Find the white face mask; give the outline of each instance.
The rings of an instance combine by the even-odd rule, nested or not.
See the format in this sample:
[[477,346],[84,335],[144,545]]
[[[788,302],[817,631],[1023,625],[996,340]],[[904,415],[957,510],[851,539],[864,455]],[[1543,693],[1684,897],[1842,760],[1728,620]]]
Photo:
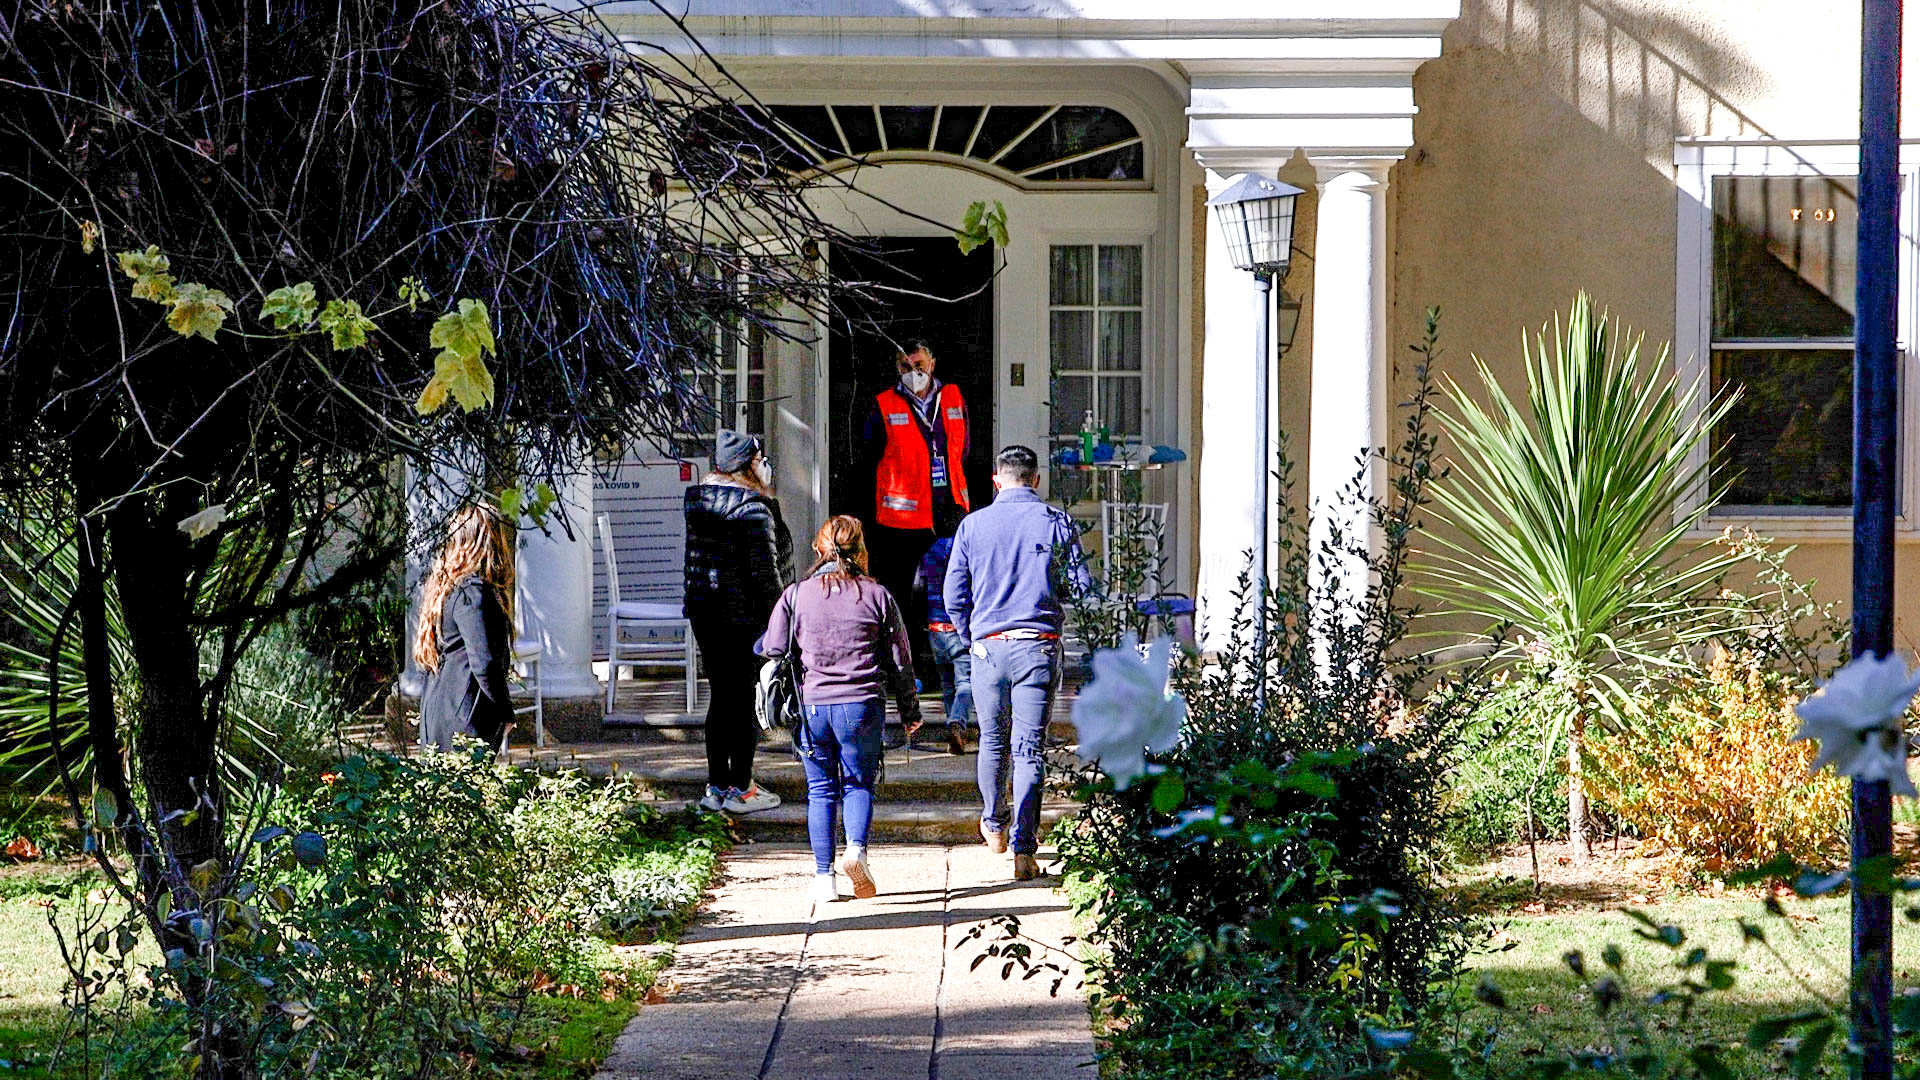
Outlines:
[[908,389],[917,395],[924,394],[932,383],[932,377],[930,373],[919,370],[912,370],[903,375],[903,382]]
[[762,485],[771,486],[773,479],[773,473],[769,463],[763,456],[755,459],[753,466],[754,475]]

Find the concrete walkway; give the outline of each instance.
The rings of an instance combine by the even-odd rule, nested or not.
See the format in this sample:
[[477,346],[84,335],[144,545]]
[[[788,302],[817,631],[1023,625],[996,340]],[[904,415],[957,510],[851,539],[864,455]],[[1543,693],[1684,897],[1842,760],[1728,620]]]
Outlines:
[[1074,972],[1051,997],[1052,973],[1002,980],[1002,962],[990,960],[969,971],[981,943],[961,943],[971,927],[997,914],[1017,914],[1026,934],[1058,945],[1069,929],[1065,903],[1048,881],[1013,883],[1010,855],[993,855],[982,846],[881,845],[869,857],[881,894],[814,908],[805,897],[813,860],[802,844],[754,844],[730,857],[715,896],[682,941],[660,985],[665,1001],[645,1006],[624,1031],[596,1080],[1094,1080],[1088,1011]]

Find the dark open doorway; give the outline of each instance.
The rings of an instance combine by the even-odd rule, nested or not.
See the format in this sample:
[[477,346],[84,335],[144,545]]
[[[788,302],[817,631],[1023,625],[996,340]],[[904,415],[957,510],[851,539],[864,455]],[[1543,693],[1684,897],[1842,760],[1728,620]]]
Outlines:
[[869,282],[925,294],[931,298],[882,291],[869,300],[848,303],[849,315],[834,320],[829,337],[829,514],[851,514],[871,524],[874,511],[873,476],[862,468],[861,428],[865,414],[876,394],[896,383],[895,356],[898,342],[917,337],[931,342],[940,380],[957,385],[968,405],[971,443],[962,468],[975,507],[991,499],[990,471],[994,442],[994,366],[991,276],[995,260],[989,245],[962,256],[953,238],[876,238],[871,252],[830,251],[829,269],[835,280]]
[[[959,388],[968,408],[969,444],[960,469],[974,508],[992,500],[991,459],[995,451],[993,318],[991,284],[994,259],[990,245],[963,256],[952,238],[879,238],[868,252],[830,251],[829,270],[836,281],[876,283],[885,287],[864,301],[852,301],[830,327],[828,347],[829,403],[829,513],[854,515],[868,526],[870,537],[884,546],[886,537],[874,533],[876,448],[863,446],[863,427],[876,395],[897,383],[896,355],[901,342],[920,337],[929,343],[937,362],[936,377]],[[904,588],[911,571],[876,547],[873,553],[875,573],[894,590],[905,614],[923,687],[939,685],[927,634],[924,598]],[[887,564],[906,575],[895,582]]]

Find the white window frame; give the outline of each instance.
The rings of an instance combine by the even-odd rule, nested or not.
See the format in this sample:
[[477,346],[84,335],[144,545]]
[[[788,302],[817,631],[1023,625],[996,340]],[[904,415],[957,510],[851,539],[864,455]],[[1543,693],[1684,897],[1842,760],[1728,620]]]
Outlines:
[[[1052,250],[1064,247],[1090,247],[1094,253],[1093,304],[1053,304],[1050,292],[1045,297],[1042,314],[1047,335],[1048,377],[1052,378],[1052,315],[1061,311],[1084,311],[1092,314],[1093,368],[1073,370],[1073,377],[1085,379],[1092,385],[1089,397],[1097,422],[1105,423],[1100,407],[1099,380],[1106,378],[1132,378],[1137,384],[1141,406],[1140,431],[1114,433],[1127,438],[1149,441],[1147,429],[1152,426],[1157,385],[1151,358],[1151,268],[1152,248],[1145,238],[1132,236],[1085,238],[1074,236],[1048,236],[1046,251],[1047,279],[1050,290]],[[1139,303],[1130,305],[1102,304],[1099,298],[1099,250],[1104,247],[1133,247],[1140,250]],[[1133,370],[1107,370],[1101,366],[1099,326],[1100,312],[1132,312],[1140,314],[1140,368]],[[1077,442],[1077,428],[1067,433],[1049,433],[1051,446],[1056,448]]]
[[[1858,146],[1855,141],[1713,140],[1680,140],[1675,147],[1678,195],[1675,362],[1682,387],[1699,386],[1691,415],[1704,411],[1711,388],[1713,181],[1720,176],[1854,176],[1859,172]],[[1916,200],[1920,198],[1920,140],[1903,142],[1901,154],[1900,234],[1898,319],[1900,434],[1896,530],[1908,539],[1920,534],[1914,510],[1920,503],[1920,380],[1915,377],[1917,329],[1920,324],[1920,262],[1916,256]],[[1709,538],[1728,528],[1748,528],[1776,540],[1844,539],[1852,536],[1852,509],[1724,505],[1715,508],[1693,532],[1694,538]],[[1703,483],[1683,500],[1682,512],[1698,506],[1708,490]],[[1690,468],[1705,463],[1709,448],[1697,447],[1688,458]]]

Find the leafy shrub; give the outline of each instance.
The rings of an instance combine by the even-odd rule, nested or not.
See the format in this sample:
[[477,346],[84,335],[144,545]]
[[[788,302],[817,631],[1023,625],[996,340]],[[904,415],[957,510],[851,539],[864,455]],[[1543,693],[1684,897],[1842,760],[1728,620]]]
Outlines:
[[[1363,1032],[1418,1015],[1459,960],[1464,923],[1438,884],[1447,824],[1443,779],[1456,757],[1459,733],[1485,690],[1478,674],[1435,686],[1431,670],[1398,657],[1411,612],[1396,602],[1404,556],[1434,468],[1424,363],[1400,450],[1382,460],[1395,492],[1389,503],[1367,504],[1385,540],[1377,556],[1338,534],[1310,542],[1306,521],[1289,509],[1282,466],[1279,573],[1264,602],[1270,634],[1263,663],[1243,616],[1214,667],[1176,673],[1191,710],[1179,747],[1155,759],[1166,772],[1120,791],[1094,773],[1082,776],[1086,809],[1057,834],[1095,950],[1089,975],[1111,1026],[1106,1054],[1129,1077],[1336,1077],[1379,1066],[1385,1052]],[[1329,567],[1350,557],[1370,561],[1375,585],[1357,612]]]
[[322,659],[303,646],[292,629],[282,624],[269,627],[237,661],[225,709],[232,732],[223,741],[228,748],[229,767],[251,778],[289,773],[313,775],[342,756],[339,727],[351,718],[339,684]]
[[1764,863],[1780,855],[1829,864],[1844,861],[1850,804],[1848,783],[1828,772],[1813,776],[1807,770],[1817,751],[1811,742],[1788,743],[1799,724],[1792,710],[1806,688],[1795,678],[1763,667],[1758,657],[1718,649],[1703,675],[1679,681],[1666,700],[1664,715],[1651,716],[1631,728],[1595,739],[1589,747],[1595,791],[1628,828],[1678,853],[1696,869],[1717,875]]
[[1557,708],[1553,683],[1537,670],[1519,669],[1495,677],[1496,688],[1463,728],[1460,760],[1449,783],[1450,836],[1456,845],[1467,852],[1483,852],[1507,844],[1535,839],[1564,838],[1567,833],[1563,742],[1544,738],[1562,725],[1541,721],[1536,713]]
[[407,597],[394,574],[376,576],[331,602],[298,612],[292,623],[300,644],[323,661],[334,683],[332,693],[353,710],[361,711],[393,683],[404,666],[402,636],[406,620]]
[[492,1075],[493,1067],[512,1058],[538,996],[618,998],[647,973],[613,951],[609,926],[619,914],[622,936],[641,938],[686,917],[710,876],[729,827],[710,815],[664,817],[637,807],[631,784],[590,780],[576,773],[545,775],[495,764],[477,744],[471,751],[411,759],[375,754],[349,758],[304,789],[251,807],[230,865],[194,867],[168,920],[188,927],[193,949],[174,948],[136,980],[124,960],[146,932],[137,914],[72,944],[76,982],[101,997],[100,965],[118,963],[120,985],[147,1008],[143,1022],[84,1041],[105,1044],[109,1076],[150,1076],[192,1071],[215,1039],[220,1057],[250,1061],[259,1075],[372,1078]]

